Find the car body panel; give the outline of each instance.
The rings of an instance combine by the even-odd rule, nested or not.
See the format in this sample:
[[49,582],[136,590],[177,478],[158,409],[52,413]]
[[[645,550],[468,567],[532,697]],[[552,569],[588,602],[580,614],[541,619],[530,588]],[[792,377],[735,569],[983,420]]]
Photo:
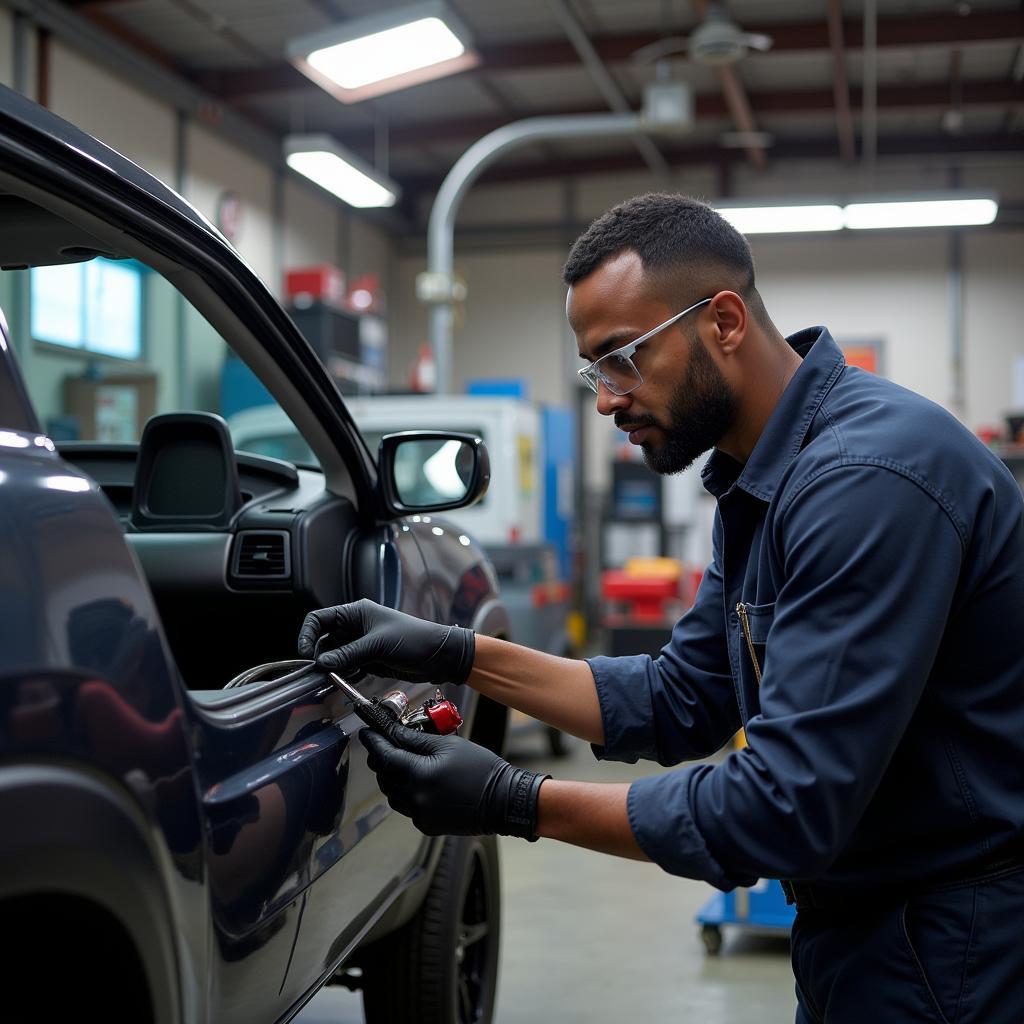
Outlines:
[[[109,506],[92,482],[65,464],[42,436],[0,429],[0,619],[0,732],[4,764],[73,762],[99,773],[143,806],[160,835],[162,878],[169,907],[191,904],[202,887],[199,797],[190,772],[192,755],[185,704],[174,681],[156,610]],[[184,976],[203,973],[207,939],[203,922],[173,921],[180,934]],[[49,833],[43,808],[39,818],[18,823],[21,831]]]
[[[193,628],[212,658],[224,646],[245,666],[263,638],[217,628],[216,616],[189,615],[189,589],[158,594],[143,570],[165,571],[176,555],[151,534],[136,554],[101,487],[37,432],[33,412],[12,403],[0,408],[0,764],[58,764],[119,794],[138,818],[151,856],[154,930],[175,936],[174,985],[184,1022],[228,1024],[288,1019],[398,897],[429,870],[439,843],[422,837],[405,818],[390,812],[354,738],[361,725],[336,689],[315,678],[305,684],[189,692],[172,649]],[[325,591],[347,600],[365,595],[424,617],[501,627],[496,592],[482,585],[481,551],[392,518],[378,493],[375,466],[330,378],[276,301],[207,221],[147,173],[36,105],[0,87],[0,186],[71,217],[77,211],[141,241],[204,286],[190,294],[215,325],[228,316],[262,346],[257,357],[273,364],[304,404],[301,411],[352,478],[349,490],[329,493],[338,478],[324,477],[322,499],[299,507],[261,507],[257,498],[242,510],[239,522],[288,532],[303,564],[290,589],[274,591],[267,600],[291,602],[291,611]],[[180,564],[202,566],[204,599],[226,572],[223,542],[189,560],[185,533]],[[19,824],[19,841],[38,828],[37,849],[65,823],[42,806],[34,819]],[[7,341],[0,345],[0,378],[7,396],[25,392]],[[432,688],[367,677],[358,684],[371,697],[400,686],[418,703]],[[43,883],[27,867],[7,872],[0,893],[29,893]],[[336,544],[332,533],[308,529],[315,518],[343,521],[351,536]],[[244,611],[251,595],[224,585],[223,600]],[[306,472],[290,497],[306,496],[318,476]],[[468,717],[472,719],[475,694],[455,687]],[[127,921],[139,918],[131,906],[111,907]],[[181,617],[170,630],[171,593]],[[279,658],[293,657],[292,634]],[[119,452],[118,474],[131,455]]]

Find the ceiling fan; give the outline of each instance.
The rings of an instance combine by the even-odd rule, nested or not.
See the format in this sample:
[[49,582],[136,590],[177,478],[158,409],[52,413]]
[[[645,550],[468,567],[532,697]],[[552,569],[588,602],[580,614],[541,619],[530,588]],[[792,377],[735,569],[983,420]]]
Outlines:
[[774,42],[769,35],[746,32],[731,19],[723,4],[716,2],[709,2],[704,20],[688,36],[673,36],[656,41],[634,52],[633,58],[642,62],[656,62],[677,54],[687,54],[695,60],[706,65],[719,66],[733,63],[743,58],[749,50],[768,51]]

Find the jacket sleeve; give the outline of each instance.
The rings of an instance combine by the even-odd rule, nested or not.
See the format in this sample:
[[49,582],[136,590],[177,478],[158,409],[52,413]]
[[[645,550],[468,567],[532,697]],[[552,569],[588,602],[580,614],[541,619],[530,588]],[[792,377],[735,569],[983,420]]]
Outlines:
[[747,723],[748,746],[714,766],[703,765],[634,782],[628,800],[631,825],[642,849],[670,873],[703,879],[725,889],[759,878],[814,878],[822,875],[844,848],[879,784],[922,695],[942,638],[963,559],[961,530],[947,506],[915,480],[877,464],[832,467],[796,491],[776,516],[773,537],[785,577],[767,635],[758,714]]
[[729,664],[723,612],[723,590],[720,555],[722,527],[716,512],[713,534],[713,561],[703,575],[693,607],[675,624],[670,641],[655,660],[647,655],[614,658],[596,657],[588,661],[594,676],[601,709],[605,741],[603,747],[593,747],[598,758],[634,762],[641,757],[667,766],[713,753],[740,728],[740,716]]

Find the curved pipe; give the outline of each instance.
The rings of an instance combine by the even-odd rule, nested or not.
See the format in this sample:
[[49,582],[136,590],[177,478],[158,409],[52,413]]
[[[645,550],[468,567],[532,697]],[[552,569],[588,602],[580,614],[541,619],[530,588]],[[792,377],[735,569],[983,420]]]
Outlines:
[[461,201],[472,184],[484,169],[506,151],[521,145],[547,139],[632,135],[644,132],[644,121],[639,113],[532,117],[502,126],[471,145],[455,164],[442,183],[431,209],[428,227],[428,272],[443,277],[449,287],[449,298],[434,303],[430,311],[430,335],[437,372],[437,394],[450,394],[452,383],[453,310],[450,295],[454,258],[454,224]]

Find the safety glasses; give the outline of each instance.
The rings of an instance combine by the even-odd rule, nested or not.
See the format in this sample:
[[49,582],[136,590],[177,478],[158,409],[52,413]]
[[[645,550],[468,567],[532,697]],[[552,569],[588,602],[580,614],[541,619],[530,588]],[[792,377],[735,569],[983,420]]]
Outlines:
[[703,299],[689,307],[635,340],[607,354],[577,371],[579,375],[594,393],[598,393],[599,384],[603,384],[610,393],[619,396],[628,394],[643,384],[643,379],[632,360],[633,356],[640,345],[674,324],[687,314],[711,301],[713,297]]

